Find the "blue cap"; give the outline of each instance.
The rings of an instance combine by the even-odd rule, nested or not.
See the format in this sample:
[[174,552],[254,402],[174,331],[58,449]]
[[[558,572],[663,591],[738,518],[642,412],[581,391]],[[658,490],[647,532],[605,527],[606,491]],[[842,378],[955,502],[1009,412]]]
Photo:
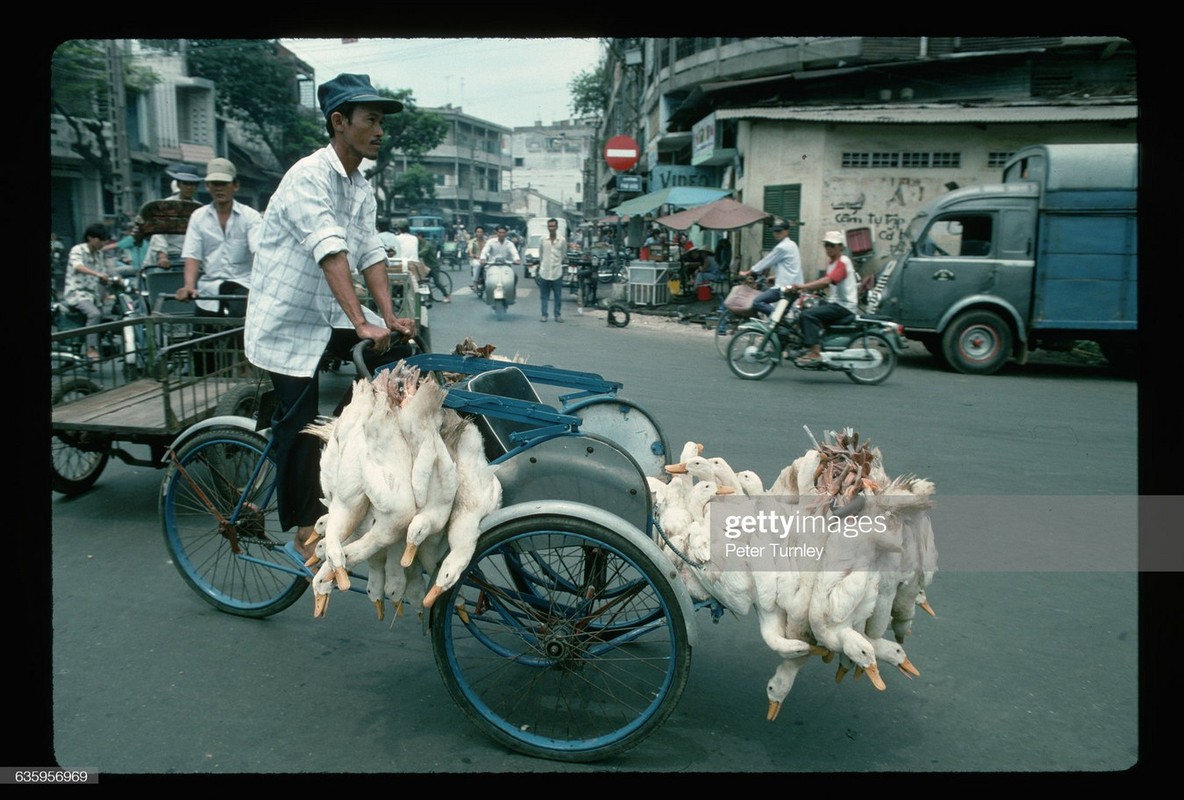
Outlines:
[[165,170],[165,174],[178,181],[184,182],[199,183],[202,179],[198,174],[199,168],[193,165],[181,162],[177,162],[169,165]]
[[346,103],[363,103],[378,106],[386,113],[400,112],[403,107],[399,101],[379,95],[370,82],[369,75],[342,73],[332,80],[321,85],[318,90],[318,98],[323,114],[327,119],[333,111]]

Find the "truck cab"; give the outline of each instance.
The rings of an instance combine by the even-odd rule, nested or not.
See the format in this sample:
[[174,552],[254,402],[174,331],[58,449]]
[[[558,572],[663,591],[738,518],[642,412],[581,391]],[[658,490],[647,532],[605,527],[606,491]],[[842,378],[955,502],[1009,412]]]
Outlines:
[[1032,348],[1065,348],[1080,339],[1095,339],[1110,357],[1131,348],[1137,328],[1136,145],[1109,145],[1040,145],[1020,149],[1004,167],[1002,183],[957,189],[928,202],[910,222],[869,295],[869,309],[901,322],[907,336],[921,341],[929,351],[962,373],[992,374],[1014,357],[1023,362]]

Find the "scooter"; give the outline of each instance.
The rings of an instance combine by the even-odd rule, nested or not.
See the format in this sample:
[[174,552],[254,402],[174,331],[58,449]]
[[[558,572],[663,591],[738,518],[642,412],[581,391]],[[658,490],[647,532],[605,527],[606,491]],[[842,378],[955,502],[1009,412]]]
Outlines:
[[[131,381],[146,373],[146,330],[144,324],[124,324],[119,330],[108,330],[99,335],[99,353],[105,357],[117,355],[122,362],[124,378]],[[109,278],[108,289],[111,294],[104,306],[101,322],[125,321],[147,316],[147,305],[143,295],[129,279],[116,275]],[[70,330],[84,327],[86,323],[85,315],[59,300],[51,292],[51,330]],[[53,353],[53,364],[55,369],[83,363],[83,354],[58,350]]]
[[484,284],[480,287],[484,301],[493,309],[496,319],[501,320],[505,318],[508,307],[516,302],[516,287],[517,277],[512,265],[503,258],[497,258],[485,267],[484,276]]
[[858,315],[848,323],[827,325],[821,338],[822,357],[813,363],[799,364],[797,359],[809,350],[803,340],[800,322],[801,311],[819,302],[816,296],[802,297],[802,303],[797,303],[799,293],[785,289],[767,320],[751,319],[739,325],[728,346],[727,353],[728,364],[734,374],[745,380],[759,380],[767,377],[785,357],[801,369],[842,371],[856,384],[875,385],[886,379],[895,368],[898,354],[903,352],[902,326],[887,318]]

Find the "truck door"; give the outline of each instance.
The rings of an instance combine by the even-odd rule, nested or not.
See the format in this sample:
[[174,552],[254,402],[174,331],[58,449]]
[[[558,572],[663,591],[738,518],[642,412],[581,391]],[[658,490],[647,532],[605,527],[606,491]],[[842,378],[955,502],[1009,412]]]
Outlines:
[[944,313],[960,299],[972,294],[993,292],[998,262],[995,257],[995,218],[992,212],[961,212],[936,216],[916,242],[913,254],[908,258],[901,280],[900,320],[906,328],[934,329]]

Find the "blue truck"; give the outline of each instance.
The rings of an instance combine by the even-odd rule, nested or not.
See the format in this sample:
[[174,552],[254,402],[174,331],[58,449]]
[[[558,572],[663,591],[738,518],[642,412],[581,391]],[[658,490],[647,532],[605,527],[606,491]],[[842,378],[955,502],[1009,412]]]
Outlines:
[[929,351],[959,373],[994,374],[1013,358],[1023,364],[1033,349],[1066,349],[1081,339],[1095,341],[1112,364],[1125,367],[1133,364],[1138,326],[1137,247],[1138,148],[1136,144],[1047,144],[1022,147],[1004,165],[1001,183],[956,189],[931,201],[916,214],[868,294],[868,310],[890,317],[902,324],[907,337],[920,341]]

